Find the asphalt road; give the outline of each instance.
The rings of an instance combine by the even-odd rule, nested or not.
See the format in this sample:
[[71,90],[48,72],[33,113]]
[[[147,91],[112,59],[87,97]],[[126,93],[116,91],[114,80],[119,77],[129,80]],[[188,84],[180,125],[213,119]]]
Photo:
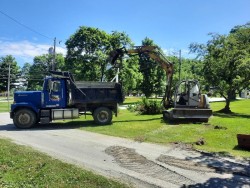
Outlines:
[[8,113],[0,113],[0,137],[9,138],[18,144],[30,146],[36,150],[41,151],[53,157],[76,165],[95,172],[104,176],[113,178],[130,185],[134,187],[186,187],[183,185],[189,185],[193,187],[250,187],[250,172],[249,163],[242,161],[236,161],[232,159],[227,159],[213,156],[188,149],[185,145],[164,146],[153,144],[136,142],[132,140],[103,135],[80,130],[78,130],[79,127],[72,126],[44,125],[39,125],[33,129],[25,130],[16,129],[11,120]]

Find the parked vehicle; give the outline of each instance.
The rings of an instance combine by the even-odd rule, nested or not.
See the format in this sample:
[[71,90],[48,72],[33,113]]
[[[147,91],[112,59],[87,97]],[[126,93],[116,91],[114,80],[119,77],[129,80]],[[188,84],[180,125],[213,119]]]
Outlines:
[[89,111],[93,117],[95,122],[102,125],[112,123],[113,112],[117,115],[118,103],[122,103],[124,99],[121,86],[119,83],[109,82],[75,82],[71,73],[67,72],[61,72],[51,71],[52,76],[48,76],[44,79],[43,90],[41,91],[20,91],[14,93],[14,102],[11,106],[10,116],[13,120],[16,127],[21,128],[32,128],[36,123],[47,124],[54,120],[63,119],[71,119],[78,118],[80,113],[87,114]]

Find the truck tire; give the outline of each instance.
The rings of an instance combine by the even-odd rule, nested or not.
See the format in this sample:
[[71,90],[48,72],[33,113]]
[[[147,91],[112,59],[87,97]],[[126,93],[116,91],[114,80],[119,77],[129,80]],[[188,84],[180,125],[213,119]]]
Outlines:
[[109,108],[105,107],[101,107],[97,108],[94,112],[93,117],[96,124],[102,125],[106,125],[111,123],[112,119],[112,112]]
[[14,124],[17,128],[26,129],[30,128],[34,126],[36,124],[37,120],[35,113],[31,110],[27,109],[22,109],[15,112],[13,119],[14,123]]

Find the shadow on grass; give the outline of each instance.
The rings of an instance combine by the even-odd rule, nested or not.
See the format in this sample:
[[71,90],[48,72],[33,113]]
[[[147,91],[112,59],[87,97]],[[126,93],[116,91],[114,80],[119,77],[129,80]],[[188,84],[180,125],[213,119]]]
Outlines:
[[113,123],[117,123],[116,122],[118,123],[125,122],[144,122],[156,120],[160,120],[163,118],[160,117],[158,118],[144,119],[130,120],[113,120]]
[[238,113],[230,112],[232,113],[223,113],[216,111],[217,112],[213,112],[213,116],[216,116],[226,118],[245,118],[249,119],[250,117],[250,115]]
[[250,151],[250,149],[248,149],[241,147],[238,145],[236,145],[233,149],[233,150],[242,151]]

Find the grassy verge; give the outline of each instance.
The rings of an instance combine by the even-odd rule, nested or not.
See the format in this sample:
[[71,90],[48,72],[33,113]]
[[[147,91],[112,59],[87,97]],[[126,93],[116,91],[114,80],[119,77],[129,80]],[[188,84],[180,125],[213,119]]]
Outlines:
[[[142,100],[142,97],[126,97],[124,102],[123,105],[128,105],[133,104]],[[150,98],[150,99],[159,101],[163,100],[160,98]]]
[[68,187],[87,187],[85,188],[94,187],[127,187],[122,184],[112,180],[110,180],[99,175],[96,175],[91,172],[81,169],[69,164],[64,163],[60,161],[26,147],[14,144],[7,140],[0,139],[0,187]]
[[[124,110],[120,110],[118,117],[113,117],[113,124],[108,126],[95,126],[93,122],[88,120],[92,120],[92,116],[87,118],[87,122],[83,116],[80,120],[75,120],[68,124],[78,124],[84,130],[110,135],[129,138],[139,141],[153,142],[157,143],[166,144],[174,142],[179,142],[194,144],[194,146],[199,149],[211,152],[227,153],[235,156],[250,157],[250,152],[242,150],[238,147],[236,135],[240,133],[243,134],[250,134],[250,113],[249,108],[250,104],[250,100],[239,100],[231,103],[231,108],[234,113],[230,114],[226,114],[216,113],[215,111],[222,109],[226,103],[222,102],[211,103],[214,114],[208,123],[195,124],[186,122],[171,124],[167,123],[162,120],[162,115],[140,115]],[[194,143],[201,139],[205,140],[205,144],[200,146],[196,145]]]
[[12,102],[12,100],[8,105],[8,102],[1,102],[0,100],[0,112],[9,112],[10,107],[9,107]]

